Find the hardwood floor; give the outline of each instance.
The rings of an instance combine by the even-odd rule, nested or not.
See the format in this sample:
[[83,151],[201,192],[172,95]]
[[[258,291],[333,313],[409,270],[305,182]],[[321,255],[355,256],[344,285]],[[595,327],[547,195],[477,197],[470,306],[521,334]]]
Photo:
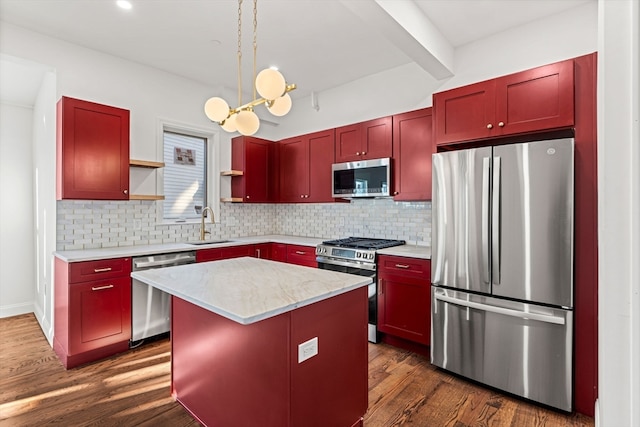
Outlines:
[[[200,426],[169,394],[170,378],[170,348],[168,340],[151,343],[112,358],[66,371],[48,344],[33,314],[0,319],[0,426]],[[369,344],[369,408],[365,418],[365,427],[414,426],[446,426],[455,427],[478,426],[593,426],[593,419],[580,415],[565,415],[485,388],[448,374],[431,366],[424,357],[383,344]]]

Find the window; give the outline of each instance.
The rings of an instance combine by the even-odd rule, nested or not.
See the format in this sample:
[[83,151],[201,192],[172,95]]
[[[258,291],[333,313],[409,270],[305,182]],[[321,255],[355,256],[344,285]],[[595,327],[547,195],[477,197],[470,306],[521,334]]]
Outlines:
[[164,129],[163,133],[164,169],[164,192],[165,198],[163,206],[163,218],[165,222],[180,222],[200,217],[202,206],[208,206],[207,173],[208,169],[207,162],[209,158],[208,149],[208,137],[175,132]]

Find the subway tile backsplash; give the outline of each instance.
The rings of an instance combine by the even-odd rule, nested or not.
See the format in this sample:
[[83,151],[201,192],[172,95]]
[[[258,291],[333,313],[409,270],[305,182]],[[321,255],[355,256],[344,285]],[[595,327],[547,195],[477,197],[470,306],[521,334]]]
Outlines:
[[[236,237],[275,234],[323,238],[337,238],[356,236],[407,240],[408,243],[430,245],[431,237],[431,202],[395,202],[390,199],[362,199],[344,203],[318,204],[239,204],[221,203],[219,217],[216,224],[207,223],[207,228],[211,233],[206,239],[230,239]],[[156,201],[86,201],[64,200],[57,202],[57,250],[70,250],[194,241],[199,239],[199,223],[159,225],[156,216]]]

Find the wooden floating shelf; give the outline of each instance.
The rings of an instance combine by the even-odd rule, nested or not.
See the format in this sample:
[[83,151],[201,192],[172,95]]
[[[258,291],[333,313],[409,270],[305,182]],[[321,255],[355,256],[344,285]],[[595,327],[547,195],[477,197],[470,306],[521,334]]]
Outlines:
[[149,200],[153,201],[158,200],[164,200],[166,196],[160,195],[140,195],[132,194],[129,196],[129,200]]
[[142,167],[149,168],[161,168],[165,166],[165,163],[163,162],[140,160],[130,159],[130,163],[129,161],[130,166]]
[[226,171],[221,171],[221,176],[241,176],[243,175],[243,171],[237,170],[228,170]]
[[220,201],[223,202],[239,203],[243,202],[243,198],[236,198],[233,197],[229,198],[221,198]]

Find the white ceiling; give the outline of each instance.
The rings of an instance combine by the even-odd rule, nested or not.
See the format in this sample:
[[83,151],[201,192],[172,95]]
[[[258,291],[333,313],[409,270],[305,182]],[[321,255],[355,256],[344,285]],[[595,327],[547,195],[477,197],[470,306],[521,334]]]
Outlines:
[[[444,68],[451,71],[453,53],[456,47],[488,36],[596,0],[260,0],[258,5],[257,70],[276,64],[290,82],[295,82],[299,89],[291,94],[295,98],[342,85],[365,76],[415,61],[436,77]],[[223,87],[237,90],[237,0],[130,0],[134,7],[128,11],[117,8],[114,0],[0,0],[0,20],[79,45],[159,69],[209,85],[213,92]],[[252,0],[243,0],[243,85],[248,86],[252,72]],[[20,70],[9,73],[5,61],[0,79],[0,93],[3,101],[23,102],[8,98],[19,96],[21,81],[26,83],[27,75]],[[397,10],[411,21],[398,20]],[[435,62],[426,59],[434,55]]]

